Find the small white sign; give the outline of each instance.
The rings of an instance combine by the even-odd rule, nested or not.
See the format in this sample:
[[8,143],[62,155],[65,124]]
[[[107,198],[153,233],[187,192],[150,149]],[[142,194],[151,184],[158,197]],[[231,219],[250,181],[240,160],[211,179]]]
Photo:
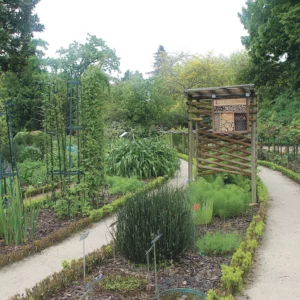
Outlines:
[[89,231],[85,231],[85,232],[81,234],[80,238],[80,242],[82,240],[84,240],[88,237],[89,233]]

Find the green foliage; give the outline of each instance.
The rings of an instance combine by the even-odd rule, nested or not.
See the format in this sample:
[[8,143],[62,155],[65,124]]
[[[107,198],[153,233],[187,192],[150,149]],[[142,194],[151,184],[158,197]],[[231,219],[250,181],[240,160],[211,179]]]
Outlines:
[[221,282],[228,292],[237,291],[241,289],[243,284],[243,280],[242,275],[243,277],[243,271],[238,267],[237,267],[222,265],[222,273]]
[[7,0],[0,2],[0,13],[1,17],[0,26],[0,54],[0,70],[5,72],[9,70],[16,72],[22,71],[28,57],[35,54],[36,50],[34,43],[32,43],[32,39],[34,32],[43,32],[44,26],[39,23],[39,18],[34,12],[35,6],[38,4],[39,0],[23,1]]
[[105,140],[104,133],[103,108],[104,102],[109,96],[109,85],[107,76],[95,67],[90,67],[85,73],[83,77],[83,100],[82,104],[84,113],[84,119],[85,131],[82,136],[81,147],[81,159],[83,159],[86,172],[86,186],[90,198],[95,199],[100,192],[104,184],[104,161],[105,159],[104,154]]
[[276,164],[271,162],[263,161],[259,161],[259,164],[270,168],[274,170],[278,171],[282,173],[291,179],[298,183],[300,183],[300,174],[298,174],[290,170]]
[[213,201],[209,200],[208,201],[204,201],[198,205],[199,204],[195,204],[194,208],[195,220],[195,224],[199,225],[202,224],[208,224],[212,221],[213,213]]
[[133,291],[139,289],[146,286],[147,282],[144,278],[139,276],[121,275],[108,275],[103,278],[99,283],[100,287],[106,290],[111,290],[121,292]]
[[213,202],[213,209],[214,215],[225,218],[236,216],[246,211],[251,200],[250,198],[250,194],[245,191],[244,189],[233,184],[229,184],[225,185],[223,179],[219,176],[212,182],[207,182],[203,177],[198,181],[191,184],[188,189],[189,198],[193,204],[202,203],[208,200]]
[[259,221],[256,225],[254,229],[254,233],[259,237],[261,237],[263,235],[264,227],[264,223],[263,221]]
[[268,90],[272,87],[272,91],[279,91],[288,84],[296,89],[299,88],[299,73],[300,53],[298,45],[300,41],[299,36],[300,31],[299,26],[293,26],[300,23],[300,5],[298,1],[286,1],[276,0],[256,1],[248,0],[245,7],[239,15],[242,23],[249,34],[241,39],[244,45],[245,45],[254,64],[255,83],[269,87]]
[[32,161],[26,160],[23,162],[18,164],[20,179],[22,185],[27,185],[35,187],[40,187],[46,184],[47,182],[47,175],[45,163],[41,161]]
[[260,177],[258,175],[257,178],[257,190],[258,200],[261,202],[267,202],[268,200],[268,192],[266,187],[263,183]]
[[135,177],[127,178],[128,177],[112,176],[108,176],[106,179],[107,183],[109,186],[109,191],[111,195],[121,194],[125,194],[129,193],[134,192],[139,189],[143,188],[144,184],[144,182],[140,181]]
[[250,267],[252,263],[252,256],[251,252],[244,252],[240,247],[233,255],[231,261],[231,266],[234,267],[238,267],[242,270],[244,274],[248,272]]
[[156,246],[156,252],[158,260],[168,259],[172,259],[177,257],[191,246],[192,242],[193,225],[192,210],[189,204],[186,193],[183,189],[165,186],[163,186],[152,193],[147,192],[141,193],[128,199],[124,204],[123,209],[117,212],[117,222],[115,235],[116,245],[122,255],[131,261],[138,263],[146,263],[145,251],[151,247],[151,242],[158,232],[163,234]]
[[28,210],[24,209],[23,203],[20,198],[20,195],[17,188],[13,187],[13,191],[8,194],[8,201],[1,200],[0,205],[0,238],[4,238],[7,245],[14,244],[18,245],[22,243],[27,241],[28,232],[32,241],[35,232],[37,219],[39,214],[39,210],[31,210],[30,215],[28,215],[27,211]]
[[207,300],[234,300],[233,296],[232,295],[226,296],[222,297],[224,296],[219,296],[215,290],[211,289],[208,292],[206,299]]
[[241,243],[240,248],[242,251],[246,252],[250,252],[252,254],[254,253],[258,245],[258,243],[256,239],[246,239],[245,241]]
[[208,233],[199,239],[196,243],[198,250],[207,255],[211,255],[211,254],[215,255],[222,254],[230,254],[234,252],[238,247],[240,243],[241,239],[239,235],[235,233],[225,233],[218,232],[214,233]]
[[108,171],[111,174],[126,177],[136,176],[139,178],[147,178],[167,175],[171,176],[179,167],[179,161],[175,151],[169,147],[169,145],[157,139],[142,139],[132,140],[121,139],[113,145],[107,159]]
[[53,59],[47,62],[55,69],[59,66],[66,72],[71,71],[81,75],[91,66],[97,62],[97,69],[103,72],[107,72],[118,71],[119,67],[119,59],[116,55],[115,51],[107,46],[104,40],[93,35],[88,34],[85,44],[81,44],[75,41],[71,43],[67,49],[61,48],[56,52],[59,54],[60,58],[55,61]]
[[[111,212],[115,211],[121,207],[122,207],[123,203],[133,196],[133,194],[129,193],[115,200],[109,205],[104,205],[102,208],[89,211],[89,216],[91,221],[94,222],[100,221],[100,220]],[[163,177],[159,177],[150,182],[143,187],[143,189],[135,191],[136,195],[139,193],[148,192],[158,187],[164,183],[167,179],[169,177],[165,176]]]

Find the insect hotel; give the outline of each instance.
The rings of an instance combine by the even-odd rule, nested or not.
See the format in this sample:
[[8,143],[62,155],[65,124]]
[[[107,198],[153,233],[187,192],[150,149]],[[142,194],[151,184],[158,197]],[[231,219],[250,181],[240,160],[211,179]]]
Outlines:
[[[252,202],[256,202],[256,178],[257,156],[256,152],[257,138],[256,130],[257,128],[257,107],[256,96],[253,84],[245,85],[192,89],[184,91],[187,97],[189,130],[189,180],[193,180],[193,163],[192,159],[195,153],[195,149],[194,145],[196,140],[196,147],[197,177],[210,174],[219,173],[224,173],[239,174],[251,177],[252,185]],[[196,138],[193,137],[195,132]]]

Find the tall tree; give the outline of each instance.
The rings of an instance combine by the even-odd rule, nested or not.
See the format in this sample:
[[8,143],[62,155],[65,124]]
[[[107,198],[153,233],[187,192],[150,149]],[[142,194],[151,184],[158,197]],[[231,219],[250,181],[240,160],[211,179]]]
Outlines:
[[167,57],[167,53],[164,47],[165,46],[159,45],[157,52],[155,52],[153,58],[154,56],[154,65],[153,63],[154,70],[153,74],[157,75],[159,74],[164,63]]
[[39,19],[37,15],[33,14],[33,10],[40,0],[0,0],[0,69],[4,72],[10,70],[14,72],[18,72],[22,71],[27,62],[27,58],[35,54],[36,50],[36,45],[32,41],[34,32],[43,32],[44,26],[39,23]]
[[[119,59],[116,54],[115,50],[108,47],[103,39],[98,38],[94,35],[88,34],[85,44],[81,44],[75,41],[70,44],[68,48],[61,48],[56,52],[61,56],[56,64],[56,68],[60,67],[63,71],[69,71],[78,73],[80,76],[90,65],[97,65],[98,69],[104,72],[110,72],[119,70]],[[55,65],[52,58],[52,65]]]
[[294,89],[300,89],[300,83],[300,4],[298,0],[248,0],[239,17],[249,35],[242,37],[242,42],[246,47],[252,60],[254,65],[255,83],[261,86],[269,87],[272,89],[277,86],[280,90],[285,87],[290,87]]

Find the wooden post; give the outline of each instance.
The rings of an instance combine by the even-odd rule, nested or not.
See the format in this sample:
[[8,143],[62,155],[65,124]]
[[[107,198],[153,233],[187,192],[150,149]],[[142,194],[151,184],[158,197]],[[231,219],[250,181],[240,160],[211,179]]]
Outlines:
[[[194,139],[193,134],[192,120],[192,116],[190,113],[188,116],[188,141],[189,145],[188,150],[188,180],[191,182],[193,179],[193,137]],[[188,100],[188,111],[192,110],[191,109],[191,105],[190,107],[191,100]]]
[[185,149],[185,134],[183,133],[181,133],[182,139],[182,153],[185,154],[186,154]]
[[[198,130],[199,126],[197,121],[196,126],[196,133],[195,131],[196,139],[196,160],[198,159],[198,155],[199,139],[199,135]],[[198,169],[196,175],[196,180],[198,180]]]
[[[251,178],[252,188],[251,186],[252,194],[252,203],[255,203],[257,200],[256,194],[257,186],[256,178],[257,160],[256,154],[257,136],[257,113],[256,113],[252,115],[251,138]],[[256,98],[255,96],[251,98],[252,102],[252,105],[256,105]]]
[[173,132],[171,132],[170,135],[170,143],[172,149],[173,147]]

